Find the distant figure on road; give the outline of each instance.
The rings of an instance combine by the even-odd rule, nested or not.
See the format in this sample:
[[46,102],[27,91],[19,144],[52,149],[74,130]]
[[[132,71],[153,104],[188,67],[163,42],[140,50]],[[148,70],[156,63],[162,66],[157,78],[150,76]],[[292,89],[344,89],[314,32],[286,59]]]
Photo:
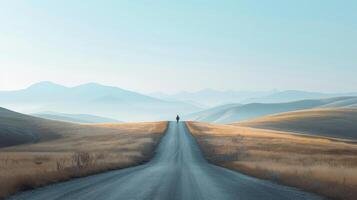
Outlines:
[[176,118],[177,123],[178,123],[180,119],[179,115],[177,115]]

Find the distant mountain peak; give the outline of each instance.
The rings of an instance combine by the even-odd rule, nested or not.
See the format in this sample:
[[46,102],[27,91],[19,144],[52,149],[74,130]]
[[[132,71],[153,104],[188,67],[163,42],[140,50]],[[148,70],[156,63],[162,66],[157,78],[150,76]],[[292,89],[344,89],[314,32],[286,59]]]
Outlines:
[[103,85],[95,82],[89,82],[87,83],[85,83],[74,87],[107,87]]
[[291,93],[306,94],[324,94],[320,92],[305,91],[301,90],[283,90],[285,91],[277,92],[278,93],[282,94],[287,93]]
[[53,82],[49,81],[43,81],[41,82],[35,83],[29,86],[27,89],[49,89],[60,88],[64,89],[62,88],[68,88],[62,85],[58,84],[57,84]]
[[80,84],[82,85],[75,86],[72,88],[81,89],[91,89],[89,90],[96,89],[103,89],[108,90],[108,89],[112,90],[113,89],[119,91],[117,90],[131,92],[133,91],[129,91],[115,86],[111,86],[105,85],[99,83],[93,82],[87,82],[89,83]]

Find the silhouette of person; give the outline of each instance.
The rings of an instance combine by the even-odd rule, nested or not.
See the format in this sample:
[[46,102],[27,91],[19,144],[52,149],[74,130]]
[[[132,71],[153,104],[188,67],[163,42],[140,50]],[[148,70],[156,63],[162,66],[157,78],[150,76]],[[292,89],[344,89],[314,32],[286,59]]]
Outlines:
[[177,115],[176,118],[177,123],[178,123],[180,119],[179,115]]

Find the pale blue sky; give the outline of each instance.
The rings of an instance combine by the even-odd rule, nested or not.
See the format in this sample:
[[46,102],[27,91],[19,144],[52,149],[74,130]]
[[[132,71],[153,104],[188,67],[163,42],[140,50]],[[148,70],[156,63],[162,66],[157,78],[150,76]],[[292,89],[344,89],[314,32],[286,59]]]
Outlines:
[[244,90],[296,89],[315,91],[334,92],[357,91],[357,0],[281,0],[271,1],[251,0],[213,1],[203,0],[157,1],[153,0],[141,1],[130,0],[124,1],[80,1],[0,0],[0,90],[16,89],[25,87],[32,83],[47,80],[70,86],[87,82],[97,82],[143,92],[152,92],[156,91],[173,92],[184,90],[193,91],[204,88]]

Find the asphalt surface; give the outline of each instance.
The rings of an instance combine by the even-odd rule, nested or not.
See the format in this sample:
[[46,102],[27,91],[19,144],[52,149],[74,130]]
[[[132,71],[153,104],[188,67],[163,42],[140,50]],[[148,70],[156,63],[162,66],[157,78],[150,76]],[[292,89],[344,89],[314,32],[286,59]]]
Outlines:
[[294,188],[278,185],[271,182],[257,179],[223,168],[208,163],[203,157],[192,135],[189,133],[185,123],[170,122],[166,135],[162,139],[156,151],[156,155],[151,161],[146,164],[139,166],[100,174],[56,184],[23,193],[10,197],[10,199],[33,200],[45,200],[49,199],[60,200],[66,199],[85,200],[97,199],[102,200],[142,200],[140,199],[171,200],[179,199],[186,200],[265,200],[283,200],[322,199],[322,198],[312,194],[300,191]]

